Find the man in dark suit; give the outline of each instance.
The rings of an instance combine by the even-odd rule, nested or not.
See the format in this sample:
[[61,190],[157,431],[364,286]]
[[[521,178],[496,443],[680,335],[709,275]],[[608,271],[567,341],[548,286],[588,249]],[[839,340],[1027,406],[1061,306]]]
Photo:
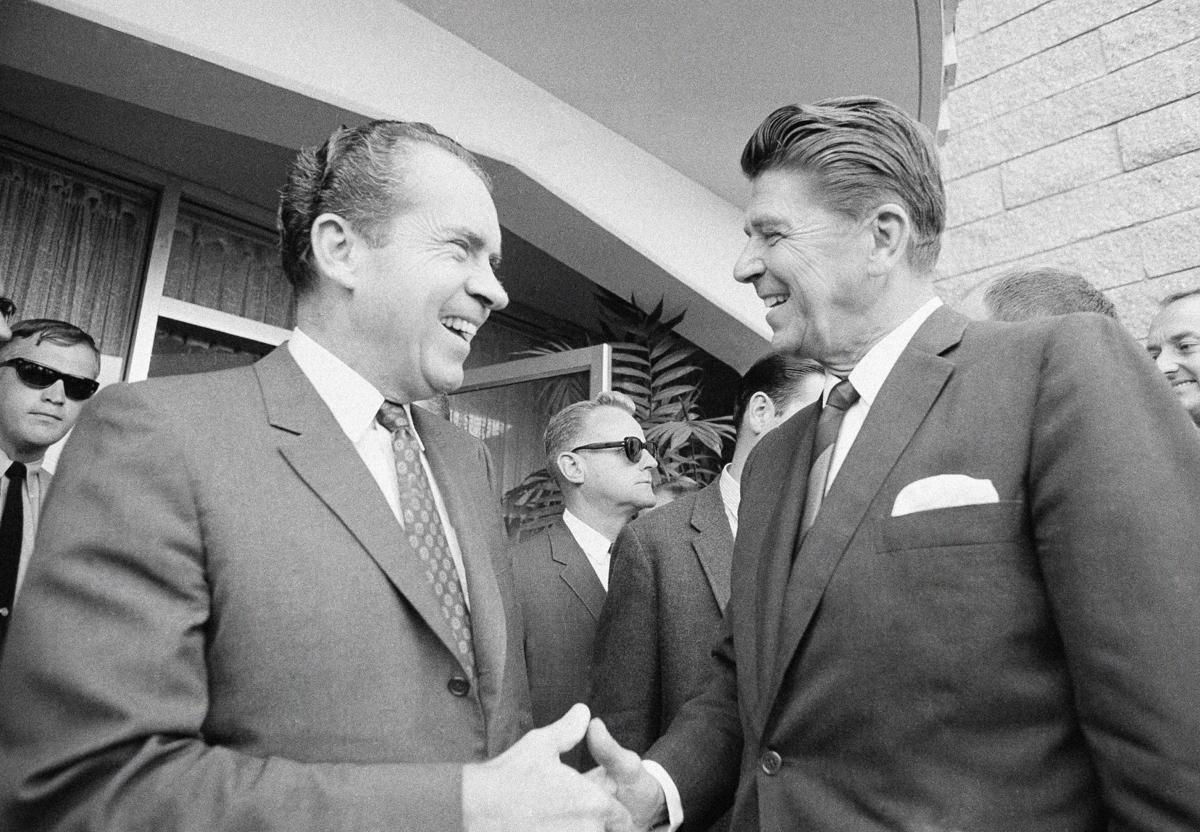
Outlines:
[[746,465],[726,628],[706,691],[688,703],[647,757],[660,766],[657,780],[609,742],[594,751],[620,779],[621,794],[642,824],[657,814],[700,824],[733,801],[733,829],[1053,831],[1200,829],[1200,568],[1200,442],[1143,351],[1111,319],[1084,313],[1018,323],[970,322],[941,305],[931,287],[945,211],[933,137],[907,115],[879,99],[855,98],[777,110],[757,129],[742,156],[753,190],[746,213],[748,242],[734,272],[765,300],[775,345],[818,359],[827,371],[825,399],[765,437]]
[[502,567],[503,535],[494,483],[482,443],[410,403],[457,387],[474,332],[508,300],[493,271],[502,238],[486,175],[466,149],[423,124],[374,121],[300,154],[281,195],[280,220],[284,268],[295,289],[298,323],[290,341],[250,368],[109,387],[88,407],[62,457],[0,674],[0,828],[117,830],[473,830],[620,826],[623,812],[601,789],[557,761],[584,733],[585,710],[518,741],[526,682],[516,632],[510,632],[511,576]]
[[602,719],[614,738],[627,748],[643,753],[666,729],[683,703],[699,692],[707,675],[709,654],[729,599],[731,566],[740,492],[740,477],[745,460],[763,436],[820,395],[824,377],[820,364],[773,352],[756,362],[741,379],[735,402],[734,419],[737,432],[733,457],[717,479],[706,487],[638,517],[623,529],[614,546],[610,585],[597,631],[590,704],[594,714]]
[[[610,549],[619,532],[640,510],[653,506],[652,471],[658,465],[635,418],[633,401],[619,392],[605,392],[588,401],[572,403],[551,418],[545,433],[547,467],[561,487],[565,510],[551,526],[514,547],[512,554],[514,578],[523,620],[523,643],[535,726],[547,725],[561,718],[572,705],[587,699],[595,632],[608,585]],[[563,756],[566,762],[580,769],[588,763],[580,747]]]

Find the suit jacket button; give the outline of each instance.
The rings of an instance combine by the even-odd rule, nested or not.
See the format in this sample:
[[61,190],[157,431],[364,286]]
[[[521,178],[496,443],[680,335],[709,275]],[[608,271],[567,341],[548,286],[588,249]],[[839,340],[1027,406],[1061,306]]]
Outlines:
[[763,772],[768,775],[774,775],[778,773],[782,766],[782,758],[775,750],[767,750],[760,756],[760,766]]
[[450,693],[455,696],[460,697],[466,696],[470,690],[470,684],[468,680],[459,676],[455,676],[450,679],[447,686]]

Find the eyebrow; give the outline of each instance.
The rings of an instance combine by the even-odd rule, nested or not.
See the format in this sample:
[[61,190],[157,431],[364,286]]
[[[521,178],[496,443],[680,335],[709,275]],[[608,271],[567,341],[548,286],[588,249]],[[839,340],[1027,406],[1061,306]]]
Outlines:
[[743,230],[748,237],[752,231],[762,231],[766,229],[777,229],[787,225],[786,221],[781,217],[768,214],[748,219],[744,225]]

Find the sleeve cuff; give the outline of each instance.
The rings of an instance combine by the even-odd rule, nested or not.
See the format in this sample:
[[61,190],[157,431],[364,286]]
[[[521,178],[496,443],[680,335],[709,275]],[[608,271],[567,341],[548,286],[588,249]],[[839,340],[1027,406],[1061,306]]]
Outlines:
[[646,772],[658,782],[664,793],[668,816],[668,823],[655,828],[654,832],[675,832],[683,822],[683,809],[681,800],[678,790],[670,776],[661,765],[651,760],[643,760],[642,764]]

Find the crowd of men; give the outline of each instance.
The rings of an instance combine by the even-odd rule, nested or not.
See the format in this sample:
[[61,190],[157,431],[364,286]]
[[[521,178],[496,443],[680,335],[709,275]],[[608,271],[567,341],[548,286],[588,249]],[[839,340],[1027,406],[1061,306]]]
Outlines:
[[[288,342],[250,368],[106,387],[84,410],[62,455],[31,558],[25,534],[12,584],[22,586],[0,662],[0,828],[18,830],[499,830],[760,829],[1081,832],[1200,829],[1200,418],[1200,292],[1168,298],[1141,348],[1112,318],[1112,306],[1077,274],[1009,274],[977,292],[974,319],[947,308],[932,290],[946,211],[937,153],[928,130],[886,101],[861,97],[779,108],[753,132],[740,161],[752,188],[734,277],[763,298],[773,351],[745,374],[736,398],[737,449],[716,482],[657,509],[651,481],[657,461],[627,397],[609,392],[553,415],[545,436],[546,465],[562,491],[566,511],[552,527],[509,548],[499,516],[495,471],[481,441],[411,404],[457,388],[473,335],[508,298],[495,273],[502,238],[487,174],[467,150],[426,125],[382,120],[343,130],[296,157],[280,199],[280,248],[296,297],[297,325]],[[44,320],[18,323],[0,353],[0,448],[7,457],[3,526],[13,510],[26,534],[45,483],[30,473],[95,391],[99,353],[86,333]]]

